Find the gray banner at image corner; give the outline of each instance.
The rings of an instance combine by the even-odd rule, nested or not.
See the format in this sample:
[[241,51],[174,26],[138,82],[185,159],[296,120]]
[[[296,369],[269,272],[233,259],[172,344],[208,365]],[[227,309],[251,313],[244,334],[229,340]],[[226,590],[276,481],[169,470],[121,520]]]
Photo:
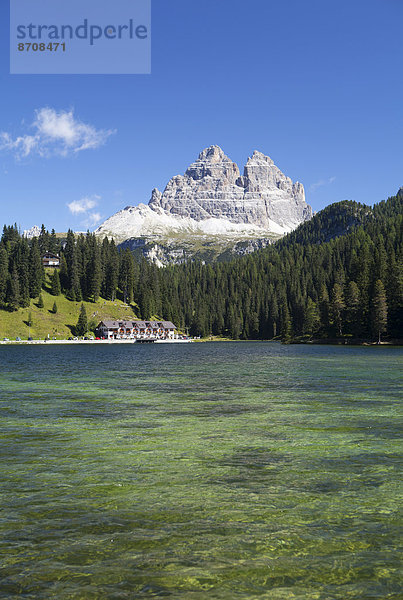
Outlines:
[[151,0],[61,0],[10,0],[10,74],[151,74]]

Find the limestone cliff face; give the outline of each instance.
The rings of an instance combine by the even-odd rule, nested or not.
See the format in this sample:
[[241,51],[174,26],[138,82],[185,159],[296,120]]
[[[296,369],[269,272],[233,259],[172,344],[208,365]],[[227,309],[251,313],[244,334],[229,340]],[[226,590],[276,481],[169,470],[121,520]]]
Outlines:
[[170,180],[163,193],[154,189],[149,204],[151,209],[161,209],[167,213],[200,221],[211,218],[226,219],[234,223],[251,224],[268,230],[274,222],[286,230],[291,230],[304,221],[312,218],[312,209],[306,204],[303,184],[294,183],[278,169],[270,158],[257,151],[249,158],[241,176],[237,165],[217,146],[212,146],[202,151],[198,158],[187,170],[184,176],[178,175]]
[[154,261],[155,247],[167,263],[171,260],[177,261],[194,256],[204,257],[200,252],[201,247],[205,249],[205,253],[217,255],[224,252],[248,252],[268,244],[295,228],[302,222],[311,218],[313,210],[305,201],[304,187],[299,183],[294,183],[278,169],[270,158],[257,151],[247,160],[242,176],[237,165],[217,146],[211,146],[201,152],[197,160],[189,166],[184,175],[177,175],[170,180],[162,193],[155,188],[148,205],[129,206],[113,215],[96,230],[97,235],[114,237],[117,242],[125,242],[133,249],[142,249],[143,255]]

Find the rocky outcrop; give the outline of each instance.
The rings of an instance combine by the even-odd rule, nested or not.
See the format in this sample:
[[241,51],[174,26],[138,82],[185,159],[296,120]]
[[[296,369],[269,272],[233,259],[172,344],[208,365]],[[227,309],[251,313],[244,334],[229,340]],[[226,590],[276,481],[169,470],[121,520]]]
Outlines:
[[197,160],[187,170],[184,176],[179,175],[171,179],[163,193],[155,188],[148,206],[153,209],[161,208],[167,213],[200,221],[211,218],[226,219],[234,223],[251,224],[269,230],[276,224],[285,230],[290,230],[312,217],[312,209],[306,204],[303,184],[294,183],[278,169],[270,158],[257,151],[249,158],[241,176],[237,165],[228,158],[219,146],[212,146],[202,151]]
[[190,260],[196,260],[206,263],[227,260],[235,256],[243,256],[266,247],[272,243],[272,239],[266,238],[245,239],[242,241],[235,241],[228,239],[213,239],[205,240],[201,243],[195,243],[195,241],[190,239],[179,241],[172,240],[168,242],[164,242],[154,243],[145,239],[133,238],[120,243],[119,248],[128,249],[139,259],[143,257],[160,267],[169,265],[182,264]]
[[28,239],[32,239],[35,237],[39,237],[41,230],[38,226],[34,225],[34,226],[27,230],[24,230],[23,235],[24,237]]
[[154,189],[148,205],[142,204],[135,207],[128,206],[105,221],[96,231],[97,235],[114,237],[119,243],[129,239],[131,248],[143,248],[143,253],[152,260],[155,254],[177,257],[185,247],[183,255],[187,259],[203,248],[208,249],[211,244],[221,252],[230,248],[235,249],[235,253],[251,251],[268,243],[294,229],[301,223],[313,217],[311,208],[306,202],[302,183],[294,183],[280,171],[269,157],[257,151],[247,160],[242,176],[237,165],[217,146],[211,146],[201,152],[197,160],[189,166],[184,175],[177,175],[170,180],[163,192]]

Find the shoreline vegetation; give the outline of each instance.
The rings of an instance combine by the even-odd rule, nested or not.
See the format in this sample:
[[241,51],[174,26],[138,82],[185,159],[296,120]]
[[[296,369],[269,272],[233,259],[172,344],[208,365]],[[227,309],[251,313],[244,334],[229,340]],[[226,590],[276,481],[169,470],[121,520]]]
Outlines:
[[277,343],[285,345],[338,345],[361,346],[376,346],[380,345],[397,346],[403,346],[403,339],[393,339],[381,340],[381,342],[370,339],[359,339],[346,337],[340,338],[292,339],[286,342],[280,338],[261,340],[263,339],[234,340],[227,337],[211,336],[207,336],[194,341],[199,342],[229,342],[246,343],[250,342],[261,343]]
[[257,343],[276,343],[284,345],[324,345],[355,346],[403,346],[403,339],[382,340],[380,342],[369,339],[361,339],[363,340],[346,338],[338,339],[326,339],[326,338],[306,340],[292,340],[285,342],[280,339],[271,339],[263,340],[261,339],[235,340],[225,337],[221,338],[216,336],[210,337],[211,336],[194,340],[195,342],[202,343],[216,342]]
[[[234,340],[227,337],[209,336],[204,338],[191,338],[190,341],[196,343],[223,343],[227,342],[236,343],[276,343],[284,345],[327,345],[350,346],[403,346],[403,339],[396,339],[377,341],[366,339],[362,340],[345,338],[339,339],[321,339],[299,340],[292,340],[286,343],[280,339],[263,340],[259,339],[241,340]],[[70,345],[80,345],[84,344],[95,345],[136,344],[136,340],[130,339],[62,339],[46,339],[18,340],[14,339],[0,340],[0,345],[40,345],[44,344],[51,345],[59,345],[63,344]],[[162,343],[180,343],[182,340],[172,340],[170,341],[165,341]]]

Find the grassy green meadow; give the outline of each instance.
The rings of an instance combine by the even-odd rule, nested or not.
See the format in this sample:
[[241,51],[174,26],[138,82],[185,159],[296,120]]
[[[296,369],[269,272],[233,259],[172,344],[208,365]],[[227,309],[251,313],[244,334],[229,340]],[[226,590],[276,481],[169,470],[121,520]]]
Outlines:
[[[12,312],[0,310],[0,340],[4,337],[12,339],[18,336],[25,340],[30,335],[35,339],[50,336],[59,339],[64,339],[72,335],[72,328],[77,324],[81,302],[69,301],[64,295],[52,296],[47,289],[42,289],[42,296],[44,303],[44,308],[37,308],[38,299],[32,299],[29,307]],[[82,302],[85,306],[89,324],[93,319],[97,324],[104,319],[131,319],[136,317],[135,311],[137,306],[124,304],[120,300],[110,301],[101,298],[96,302]],[[29,328],[28,324],[28,316],[31,311],[33,325]],[[55,315],[52,310],[54,302],[56,302],[58,311]],[[47,274],[47,284],[49,281],[49,274]]]

